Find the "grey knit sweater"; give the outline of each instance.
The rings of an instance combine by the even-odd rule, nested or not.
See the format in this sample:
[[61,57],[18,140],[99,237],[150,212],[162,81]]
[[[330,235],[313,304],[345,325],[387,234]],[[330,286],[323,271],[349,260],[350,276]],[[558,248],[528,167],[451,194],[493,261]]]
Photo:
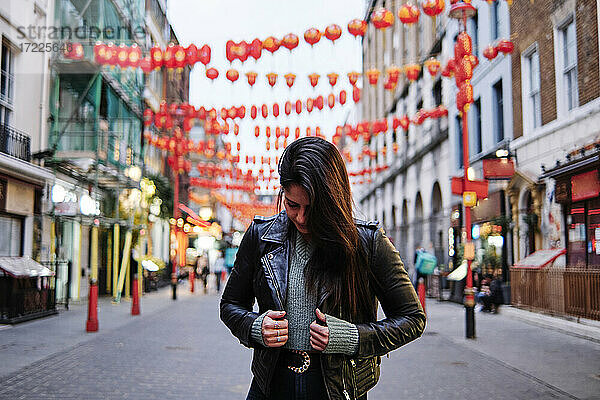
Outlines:
[[[310,351],[314,350],[310,343],[310,325],[316,318],[317,298],[306,290],[304,270],[312,252],[312,247],[300,234],[296,233],[295,245],[291,257],[288,274],[287,300],[285,307],[286,313],[285,317],[288,321],[288,341],[282,348]],[[326,314],[326,323],[329,329],[329,341],[324,353],[341,353],[351,355],[357,351],[359,335],[356,325]],[[266,313],[264,313],[255,320],[252,327],[251,335],[254,340],[264,345],[262,334],[262,322]]]

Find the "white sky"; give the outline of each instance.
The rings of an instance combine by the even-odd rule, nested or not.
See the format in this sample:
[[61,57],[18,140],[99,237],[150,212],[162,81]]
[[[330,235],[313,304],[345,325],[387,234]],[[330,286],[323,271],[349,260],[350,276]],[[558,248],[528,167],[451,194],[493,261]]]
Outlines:
[[[199,48],[206,43],[211,47],[212,57],[209,66],[219,70],[220,76],[213,84],[205,75],[205,67],[198,62],[192,73],[190,84],[190,103],[197,107],[206,106],[218,108],[245,105],[247,109],[246,118],[240,123],[241,163],[246,155],[271,156],[278,154],[271,145],[271,152],[266,152],[264,131],[266,126],[271,126],[272,132],[271,141],[274,141],[275,127],[289,126],[291,138],[296,126],[300,126],[303,137],[307,126],[311,126],[313,134],[315,126],[320,126],[323,133],[330,139],[336,128],[347,120],[353,124],[356,106],[352,100],[352,90],[345,73],[352,71],[362,72],[360,39],[356,39],[346,31],[349,20],[364,17],[366,0],[337,0],[333,1],[305,0],[301,1],[273,0],[168,0],[168,17],[182,45],[196,44]],[[255,38],[263,40],[269,36],[274,36],[280,39],[287,33],[295,33],[300,39],[299,46],[291,52],[282,46],[274,55],[264,50],[258,61],[250,57],[245,63],[235,60],[231,66],[225,56],[225,44],[227,40],[251,42]],[[321,112],[316,109],[309,115],[305,109],[299,117],[294,111],[287,117],[284,112],[285,100],[293,101],[323,95],[326,103],[327,95],[333,92],[336,96],[336,106],[332,111],[326,104]],[[323,32],[326,26],[333,23],[338,24],[342,29],[342,36],[333,44],[324,37],[312,48],[304,41],[303,33],[312,26]],[[225,78],[225,73],[230,67],[240,71],[240,78],[233,84]],[[243,73],[253,70],[259,74],[256,83],[251,89]],[[280,75],[274,88],[269,86],[265,75],[271,71]],[[338,82],[333,91],[326,76],[331,71],[339,74]],[[295,85],[289,89],[283,76],[290,72],[297,74]],[[314,72],[321,75],[318,86],[313,89],[308,80],[308,75]],[[343,88],[347,93],[347,103],[342,107],[337,103],[337,95]],[[259,117],[255,120],[250,119],[250,107],[253,103],[259,107]],[[260,106],[264,103],[269,106],[269,118],[263,119],[260,115]],[[273,102],[279,102],[280,116],[274,119],[271,114]],[[257,124],[262,128],[259,140],[254,137],[254,128]],[[231,133],[227,140],[234,138]]]

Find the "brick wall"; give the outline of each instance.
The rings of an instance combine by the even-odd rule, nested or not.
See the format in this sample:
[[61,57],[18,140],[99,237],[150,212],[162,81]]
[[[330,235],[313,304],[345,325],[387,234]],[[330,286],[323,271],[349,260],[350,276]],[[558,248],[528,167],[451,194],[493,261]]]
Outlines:
[[579,106],[583,105],[600,96],[599,65],[597,11],[597,4],[596,0],[578,0],[576,10],[576,22],[577,44],[579,102]]
[[[511,29],[511,36],[515,45],[512,61],[513,120],[514,124],[513,130],[515,139],[523,134],[522,118],[521,75],[521,54],[537,41],[540,59],[542,124],[546,124],[556,119],[556,91],[553,26],[551,16],[554,12],[563,2],[554,0],[537,0],[533,3],[526,1],[514,2],[510,9]],[[578,70],[579,104],[583,105],[600,96],[598,37],[596,0],[576,0],[576,19]]]
[[536,0],[533,6],[529,1],[514,2],[510,9],[511,31],[511,36],[515,45],[515,50],[512,55],[512,64],[513,116],[513,133],[515,138],[522,136],[523,131],[522,122],[521,66],[521,54],[537,41],[540,61],[540,72],[542,125],[556,119],[556,88],[555,81],[553,27],[550,17],[554,9],[555,2],[550,0]]

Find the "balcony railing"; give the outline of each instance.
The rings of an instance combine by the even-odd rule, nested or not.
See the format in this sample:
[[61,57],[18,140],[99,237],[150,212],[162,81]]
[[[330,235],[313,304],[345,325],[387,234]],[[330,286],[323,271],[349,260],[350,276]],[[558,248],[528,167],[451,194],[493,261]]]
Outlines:
[[0,124],[0,153],[4,153],[9,155],[29,162],[31,158],[31,140],[28,135],[4,124]]

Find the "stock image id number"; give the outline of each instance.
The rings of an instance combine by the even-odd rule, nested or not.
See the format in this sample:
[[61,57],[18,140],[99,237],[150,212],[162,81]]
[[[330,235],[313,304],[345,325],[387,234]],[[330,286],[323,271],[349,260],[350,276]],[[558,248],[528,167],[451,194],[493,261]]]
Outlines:
[[39,53],[48,52],[68,52],[72,51],[72,43],[44,42],[24,42],[19,45],[21,52],[41,52]]

